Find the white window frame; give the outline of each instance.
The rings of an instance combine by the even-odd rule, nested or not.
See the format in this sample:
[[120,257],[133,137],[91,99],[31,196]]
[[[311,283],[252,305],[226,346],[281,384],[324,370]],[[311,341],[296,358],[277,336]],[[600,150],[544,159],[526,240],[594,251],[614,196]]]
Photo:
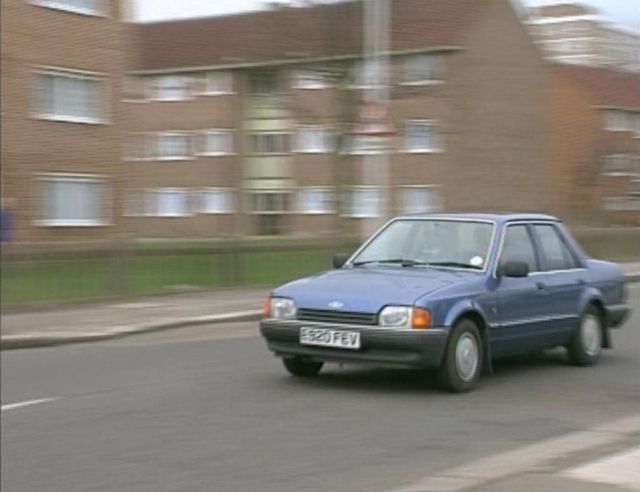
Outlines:
[[40,89],[37,79],[34,88],[36,104],[36,109],[33,113],[34,118],[51,121],[99,125],[110,124],[110,110],[111,92],[108,82],[108,78],[105,74],[65,68],[61,67],[37,67],[32,71],[36,78],[43,76],[53,76],[95,81],[98,86],[99,90],[97,102],[101,105],[102,113],[102,117],[89,117],[51,113],[44,112],[40,105]]
[[[153,151],[150,157],[150,160],[165,161],[178,161],[193,160],[193,136],[192,132],[168,130],[166,131],[154,132],[153,143]],[[185,155],[177,156],[164,156],[160,155],[160,138],[164,136],[183,136],[187,138],[187,142]]]
[[[148,189],[148,194],[152,197],[153,203],[153,210],[149,210],[149,197],[145,201],[145,206],[146,216],[161,218],[181,218],[194,216],[193,215],[190,204],[191,190],[184,188],[165,187],[161,188]],[[163,193],[175,193],[184,195],[184,213],[173,213],[169,214],[165,213],[160,213],[158,205],[159,195]]]
[[[203,73],[203,89],[197,93],[203,96],[212,96],[231,95],[236,93],[234,89],[234,83],[235,81],[234,72],[230,70],[211,70]],[[218,76],[221,75],[226,79],[225,89],[216,89],[212,90],[210,87],[210,79],[212,75]]]
[[[380,187],[372,186],[353,186],[345,188],[344,193],[346,193],[345,202],[349,206],[347,210],[342,209],[342,217],[355,218],[359,219],[374,218],[380,217],[382,212],[380,200],[382,196],[382,191]],[[368,191],[372,190],[377,192],[378,202],[375,212],[366,212],[354,211],[352,206],[353,202],[352,198],[349,194],[359,191]]]
[[[224,128],[209,128],[211,129],[206,129],[198,133],[195,137],[199,140],[196,144],[196,155],[206,157],[218,157],[231,156],[236,154],[235,149],[235,130]],[[213,134],[216,135],[223,135],[230,138],[229,150],[211,152],[207,150],[207,144],[206,140],[208,136]]]
[[[403,61],[404,69],[404,78],[400,85],[411,86],[417,86],[438,85],[444,83],[444,77],[442,76],[444,69],[444,55],[437,55],[426,53],[421,54],[407,55]],[[431,78],[413,79],[410,76],[410,64],[418,58],[422,58],[426,59],[428,64],[431,64],[430,71]]]
[[[235,189],[228,187],[208,187],[200,190],[200,197],[201,203],[199,209],[199,213],[209,215],[226,215],[233,214],[237,211],[237,206],[235,194]],[[224,193],[229,195],[229,207],[225,209],[212,210],[207,208],[206,193]]]
[[[147,76],[145,91],[150,101],[159,102],[178,102],[189,101],[194,98],[193,81],[191,76],[183,74],[161,74],[159,75]],[[185,94],[182,96],[172,96],[170,97],[159,95],[156,85],[156,80],[163,78],[167,79],[174,78],[183,80],[185,84]]]
[[103,8],[99,10],[79,8],[69,4],[63,0],[30,0],[29,3],[41,7],[82,15],[96,17],[108,17],[108,13],[106,8],[106,4],[104,0],[102,0],[102,4]]
[[[297,198],[297,206],[299,214],[312,215],[331,215],[336,213],[336,199],[334,189],[329,186],[305,186],[298,189]],[[308,207],[305,201],[305,194],[309,192],[322,192],[330,194],[331,205],[325,208],[317,208],[315,209]]]
[[[399,185],[397,188],[400,193],[400,213],[405,214],[434,213],[442,209],[442,198],[440,194],[441,186],[436,184],[437,185]],[[431,191],[437,194],[436,200],[437,202],[434,207],[429,210],[415,211],[407,210],[405,195],[405,190],[417,189]]]
[[[296,140],[295,145],[297,153],[312,154],[323,154],[331,152],[331,139],[332,135],[327,126],[321,125],[299,125],[296,132]],[[312,131],[314,130],[322,133],[323,146],[316,146],[305,148],[303,144],[302,132],[307,131]]]
[[[307,69],[300,69],[295,74],[295,79],[294,88],[302,90],[321,90],[330,88],[336,85],[331,81],[330,74],[326,71],[317,69],[309,68]],[[311,73],[320,74],[319,80],[313,82],[313,78],[309,78],[305,79],[304,74],[313,74]]]
[[[104,218],[82,220],[72,219],[38,219],[34,221],[35,226],[50,227],[103,227],[112,225],[111,218],[111,200],[110,191],[106,186],[109,182],[108,177],[100,174],[55,173],[43,173],[36,176],[36,180],[38,184],[42,185],[47,182],[77,182],[100,183],[105,185],[105,192],[103,198],[104,202],[98,205],[98,209],[102,208],[102,213],[98,212]],[[42,213],[42,202],[38,208],[40,216]],[[45,200],[42,195],[39,200]]]
[[[404,122],[403,147],[406,154],[423,154],[440,153],[444,151],[442,143],[442,135],[439,130],[440,126],[437,120],[427,119],[409,119]],[[409,143],[408,127],[411,125],[428,126],[434,129],[435,134],[431,136],[437,140],[437,145],[429,147],[430,146],[410,148]]]

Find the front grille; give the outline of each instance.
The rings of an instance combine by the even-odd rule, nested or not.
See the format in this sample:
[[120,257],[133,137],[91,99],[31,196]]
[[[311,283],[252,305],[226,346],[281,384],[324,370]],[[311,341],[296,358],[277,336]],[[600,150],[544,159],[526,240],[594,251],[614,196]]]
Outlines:
[[320,322],[342,324],[367,325],[377,325],[377,315],[371,313],[349,312],[325,310],[307,309],[298,309],[297,316],[298,319],[303,321]]

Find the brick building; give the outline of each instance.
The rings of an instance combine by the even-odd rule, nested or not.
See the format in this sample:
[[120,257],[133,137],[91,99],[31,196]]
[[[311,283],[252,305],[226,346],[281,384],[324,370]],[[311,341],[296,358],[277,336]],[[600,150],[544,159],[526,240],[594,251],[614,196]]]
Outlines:
[[[380,190],[366,176],[372,154],[383,153],[351,133],[360,101],[369,86],[367,64],[362,61],[362,13],[360,1],[329,5],[280,9],[232,16],[132,25],[130,70],[124,87],[124,137],[125,229],[143,236],[207,236],[232,234],[315,233],[357,229],[363,218],[379,215]],[[508,0],[394,0],[392,7],[390,112],[397,131],[388,148],[389,195],[393,213],[440,209],[545,210],[548,202],[543,192],[550,146],[549,77],[544,62]]]
[[568,217],[581,222],[599,222],[635,225],[640,225],[640,75],[588,67],[558,65],[552,68],[552,91],[551,106],[553,113],[553,130],[551,171],[550,180],[553,186],[554,210]]
[[1,84],[2,100],[1,127],[2,131],[1,166],[3,210],[11,209],[12,238],[21,241],[60,241],[100,239],[117,234],[119,176],[121,164],[118,123],[120,82],[124,67],[122,27],[117,0],[3,0],[1,6]]
[[531,9],[525,22],[547,58],[552,62],[597,67],[640,73],[640,31],[617,25],[602,17],[596,9],[574,2],[559,2],[555,4]]

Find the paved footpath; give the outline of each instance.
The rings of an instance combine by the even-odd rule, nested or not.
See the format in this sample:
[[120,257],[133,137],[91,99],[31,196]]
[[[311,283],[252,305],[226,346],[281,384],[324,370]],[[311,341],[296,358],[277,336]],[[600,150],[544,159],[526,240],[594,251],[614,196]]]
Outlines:
[[[1,330],[0,348],[5,349],[44,346],[68,343],[95,341],[158,330],[205,324],[259,319],[263,302],[271,289],[265,287],[253,289],[237,289],[153,297],[115,303],[83,305],[53,310],[2,314],[0,321]],[[629,281],[640,282],[640,262],[621,264]]]

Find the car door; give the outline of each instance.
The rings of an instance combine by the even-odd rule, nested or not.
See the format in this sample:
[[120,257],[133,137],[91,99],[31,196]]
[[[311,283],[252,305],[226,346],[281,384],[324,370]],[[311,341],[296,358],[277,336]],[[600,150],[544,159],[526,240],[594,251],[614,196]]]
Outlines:
[[552,223],[537,223],[532,225],[535,240],[540,252],[541,271],[534,274],[536,281],[542,283],[549,296],[549,301],[547,305],[547,321],[545,325],[545,336],[547,345],[553,345],[565,343],[571,335],[575,323],[580,313],[578,311],[581,292],[585,288],[586,272],[556,225]]
[[509,355],[535,349],[541,343],[544,332],[544,321],[548,296],[547,292],[540,284],[534,274],[540,270],[540,263],[529,226],[525,223],[508,224],[503,234],[503,242],[497,265],[510,261],[527,262],[531,273],[525,278],[513,278],[501,277],[497,279],[498,284],[496,290],[498,302],[499,325],[492,343],[493,354],[497,356]]

